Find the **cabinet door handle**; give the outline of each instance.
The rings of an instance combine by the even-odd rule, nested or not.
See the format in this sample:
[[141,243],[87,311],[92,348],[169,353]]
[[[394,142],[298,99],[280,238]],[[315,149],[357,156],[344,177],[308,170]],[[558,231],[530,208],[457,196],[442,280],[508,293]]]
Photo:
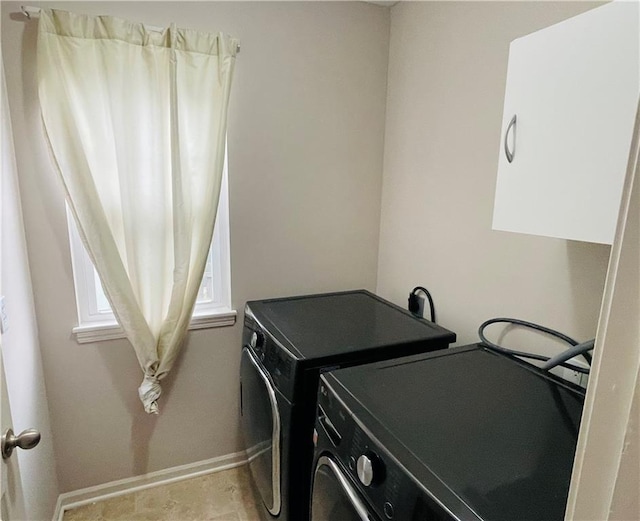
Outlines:
[[[516,137],[516,124],[517,118],[515,114],[509,124],[505,133],[504,140],[504,146],[505,154],[509,163],[513,161],[515,155]],[[508,140],[509,134],[512,128],[513,130],[513,151],[509,150]]]

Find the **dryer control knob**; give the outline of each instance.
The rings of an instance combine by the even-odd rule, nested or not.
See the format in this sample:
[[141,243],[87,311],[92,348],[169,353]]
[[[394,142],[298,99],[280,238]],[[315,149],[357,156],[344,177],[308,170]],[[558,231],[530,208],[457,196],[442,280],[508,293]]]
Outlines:
[[381,483],[384,479],[384,467],[382,462],[376,454],[372,452],[368,452],[358,457],[356,468],[358,478],[363,485],[367,487]]

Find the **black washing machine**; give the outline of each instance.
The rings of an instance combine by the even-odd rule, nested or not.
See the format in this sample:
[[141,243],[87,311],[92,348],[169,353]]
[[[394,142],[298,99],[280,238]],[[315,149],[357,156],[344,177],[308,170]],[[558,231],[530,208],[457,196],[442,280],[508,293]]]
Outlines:
[[532,365],[477,345],[449,349],[413,358],[334,371],[321,377],[315,433],[316,445],[311,505],[311,521],[452,521],[563,521],[584,399],[584,390],[555,377]]
[[280,521],[308,521],[311,474],[313,458],[313,434],[318,384],[321,372],[333,369],[401,357],[446,348],[455,340],[455,334],[431,322],[417,318],[410,313],[365,290],[248,302],[245,308],[241,370],[241,404],[243,431],[249,464],[254,483],[264,505],[263,518],[278,517]]

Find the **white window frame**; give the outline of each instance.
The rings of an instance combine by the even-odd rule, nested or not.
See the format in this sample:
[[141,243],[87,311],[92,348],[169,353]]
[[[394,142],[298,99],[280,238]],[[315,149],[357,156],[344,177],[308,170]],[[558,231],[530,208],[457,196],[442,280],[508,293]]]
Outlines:
[[[225,153],[225,158],[217,216],[210,252],[212,263],[213,287],[214,300],[196,303],[189,329],[199,329],[234,325],[237,313],[231,306],[231,285],[228,183],[227,161]],[[97,341],[125,338],[124,332],[117,322],[112,311],[99,311],[97,303],[96,283],[100,284],[92,262],[83,245],[70,211],[67,207],[67,216],[78,320],[78,325],[72,329],[77,341],[81,343],[89,343]]]

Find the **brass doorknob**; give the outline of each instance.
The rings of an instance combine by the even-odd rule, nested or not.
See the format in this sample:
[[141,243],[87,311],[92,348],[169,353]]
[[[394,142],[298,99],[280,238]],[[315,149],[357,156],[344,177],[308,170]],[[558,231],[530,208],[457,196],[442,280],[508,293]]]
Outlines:
[[2,458],[5,459],[9,458],[12,454],[14,449],[17,447],[24,449],[31,449],[38,445],[42,436],[37,430],[33,429],[25,430],[16,436],[11,428],[8,428],[2,436],[1,441],[1,446]]

